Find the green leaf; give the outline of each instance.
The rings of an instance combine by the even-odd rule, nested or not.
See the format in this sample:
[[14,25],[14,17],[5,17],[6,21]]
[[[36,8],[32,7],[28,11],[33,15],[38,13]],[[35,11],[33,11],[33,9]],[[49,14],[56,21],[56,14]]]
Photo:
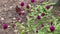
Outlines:
[[45,5],[50,3],[49,2],[44,2],[41,4]]
[[39,10],[42,14],[43,10],[43,7],[41,6],[40,5]]

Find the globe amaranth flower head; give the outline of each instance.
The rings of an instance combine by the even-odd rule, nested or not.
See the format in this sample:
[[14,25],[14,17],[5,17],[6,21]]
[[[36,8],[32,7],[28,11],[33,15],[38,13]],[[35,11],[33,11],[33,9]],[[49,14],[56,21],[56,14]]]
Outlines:
[[8,24],[6,23],[3,24],[3,29],[7,29],[8,28]]
[[24,6],[24,2],[21,2],[20,5],[23,6]]
[[36,33],[38,33],[38,28],[36,28]]
[[37,19],[41,19],[41,15],[40,17],[38,14]]
[[29,4],[27,4],[26,7],[28,10],[30,8]]
[[36,1],[35,0],[31,0],[32,3]]
[[56,29],[55,28],[52,24],[50,27],[50,31],[52,32]]
[[42,13],[41,16],[44,16],[45,14],[46,13]]
[[41,27],[44,27],[44,24],[41,24]]
[[50,5],[48,5],[47,4],[46,9],[49,9],[50,7]]
[[25,15],[25,11],[23,9],[21,12],[21,15]]

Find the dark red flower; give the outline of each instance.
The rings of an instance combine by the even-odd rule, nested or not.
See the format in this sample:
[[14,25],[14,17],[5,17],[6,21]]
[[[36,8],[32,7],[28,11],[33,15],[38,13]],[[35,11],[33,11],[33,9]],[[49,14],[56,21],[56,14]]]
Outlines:
[[29,16],[31,18],[34,16]]
[[32,3],[36,1],[35,0],[31,0]]
[[41,27],[44,27],[44,24],[41,24]]
[[24,2],[21,2],[20,5],[23,6],[24,6]]
[[52,32],[56,29],[55,28],[52,24],[50,27],[50,31]]
[[37,19],[41,19],[41,15],[40,17],[38,14]]
[[26,8],[29,9],[30,5],[29,7],[29,3],[28,5],[27,3]]
[[38,33],[38,28],[36,28],[36,33]]
[[44,16],[45,14],[46,13],[42,13],[41,16]]
[[49,9],[50,7],[50,5],[48,5],[47,4],[46,9]]
[[3,24],[3,29],[7,29],[8,28],[8,24],[6,23]]
[[13,28],[16,26],[13,22],[12,25]]

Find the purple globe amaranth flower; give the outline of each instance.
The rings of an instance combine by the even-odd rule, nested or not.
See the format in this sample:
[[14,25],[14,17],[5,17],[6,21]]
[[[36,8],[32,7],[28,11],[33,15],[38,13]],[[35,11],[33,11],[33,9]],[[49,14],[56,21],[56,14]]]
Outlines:
[[8,24],[6,23],[3,24],[3,29],[7,29],[8,28]]
[[25,15],[25,11],[21,11],[21,14],[24,15]]
[[27,10],[28,14],[29,13],[33,12],[31,10]]
[[37,19],[41,19],[41,15],[40,17],[38,14]]
[[42,13],[41,16],[44,16],[45,14],[46,13]]
[[31,0],[32,3],[36,1],[35,0]]
[[30,8],[29,4],[27,4],[26,7],[28,10]]
[[18,15],[21,15],[21,12],[18,12]]
[[56,29],[55,28],[52,24],[50,27],[50,31],[52,32]]
[[24,15],[26,13],[22,10],[16,13],[20,14],[18,15]]
[[46,9],[49,9],[50,7],[50,5],[48,5],[47,4]]
[[24,2],[21,2],[20,5],[23,6],[24,6]]

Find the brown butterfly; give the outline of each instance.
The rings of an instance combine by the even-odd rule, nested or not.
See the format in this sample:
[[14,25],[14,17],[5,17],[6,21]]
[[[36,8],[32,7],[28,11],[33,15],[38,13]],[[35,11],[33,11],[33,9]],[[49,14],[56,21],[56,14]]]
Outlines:
[[16,8],[15,8],[17,13],[20,15],[21,15],[21,11],[20,13],[21,10],[17,5]]
[[16,6],[15,10],[16,8],[16,12],[18,12],[18,6]]

